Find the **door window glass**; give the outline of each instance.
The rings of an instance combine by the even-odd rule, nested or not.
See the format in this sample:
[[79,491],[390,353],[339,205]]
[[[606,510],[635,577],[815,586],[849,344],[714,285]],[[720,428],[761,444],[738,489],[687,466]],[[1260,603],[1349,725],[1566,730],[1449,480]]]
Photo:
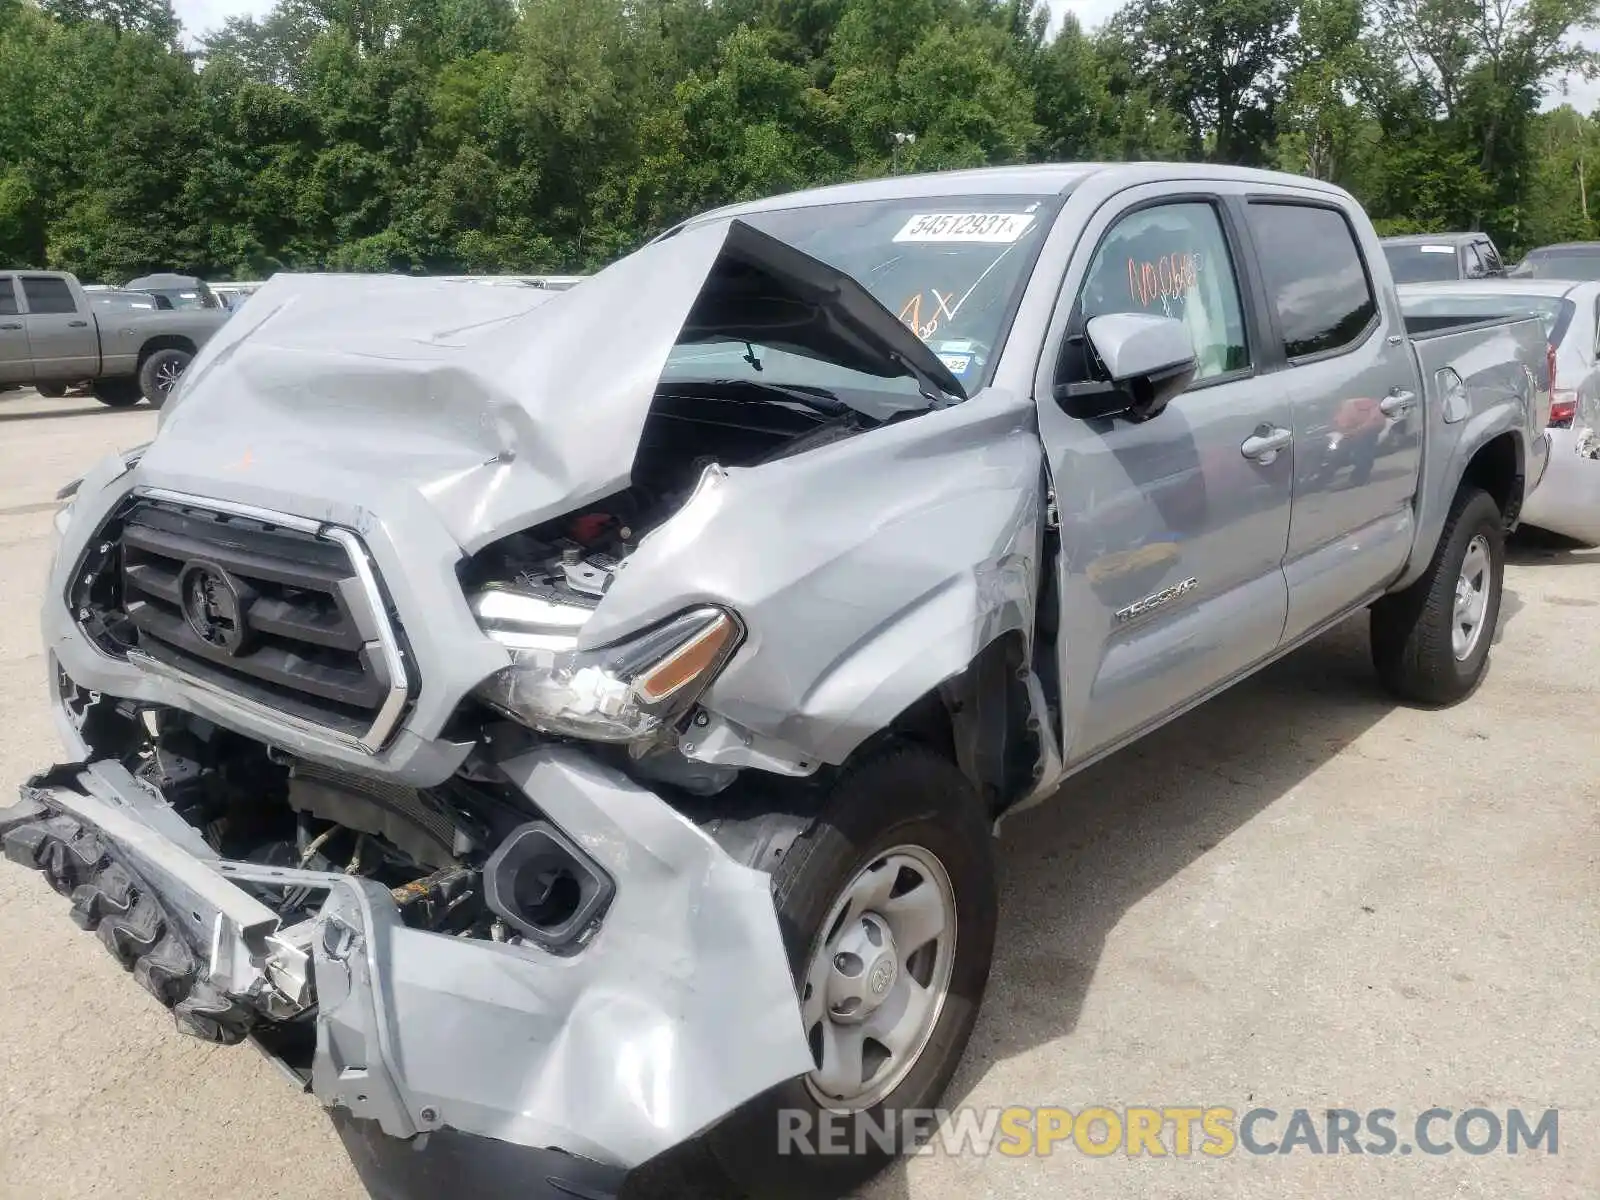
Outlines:
[[1376,316],[1377,305],[1353,232],[1344,215],[1335,209],[1300,204],[1256,202],[1249,206],[1250,222],[1255,238],[1270,299],[1275,309],[1288,356],[1292,359],[1343,349],[1361,339]]
[[19,310],[12,281],[8,278],[0,278],[0,315],[16,315]]
[[76,308],[71,290],[65,281],[58,278],[42,276],[23,276],[22,284],[31,315],[75,313]]
[[1143,313],[1176,318],[1188,327],[1197,356],[1196,382],[1249,367],[1250,361],[1235,269],[1215,207],[1205,202],[1186,202],[1138,210],[1118,220],[1102,242],[1089,269],[1078,301],[1083,321],[1106,314]]

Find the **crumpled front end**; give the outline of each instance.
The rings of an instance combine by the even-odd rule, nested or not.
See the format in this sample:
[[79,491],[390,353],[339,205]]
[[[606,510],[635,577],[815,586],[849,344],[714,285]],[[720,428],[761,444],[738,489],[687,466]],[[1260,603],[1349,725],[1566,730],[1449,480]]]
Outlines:
[[[694,1134],[766,1088],[811,1067],[764,873],[738,865],[706,835],[644,789],[566,749],[543,747],[504,764],[556,827],[578,831],[583,854],[620,885],[587,945],[571,954],[423,931],[407,925],[396,891],[351,875],[223,860],[148,787],[113,761],[57,768],[25,784],[19,804],[0,813],[0,830],[9,859],[42,870],[56,889],[70,896],[75,923],[91,930],[189,1032],[224,1043],[252,1037],[276,1057],[292,1060],[296,1038],[313,1042],[308,1085],[323,1104],[338,1110],[346,1136],[379,1147],[362,1122],[397,1140],[449,1129],[444,1146],[480,1137],[574,1157],[537,1160],[554,1178],[596,1186]],[[314,891],[321,899],[308,918],[288,926],[258,897],[260,887]]]
[[[967,400],[944,364],[851,280],[738,223],[688,230],[555,297],[418,281],[287,280],[271,283],[203,349],[166,405],[154,443],[96,466],[61,513],[42,621],[58,725],[75,764],[39,775],[0,821],[9,858],[42,871],[121,962],[194,1034],[222,1043],[252,1039],[327,1106],[373,1194],[610,1195],[618,1177],[815,1067],[767,874],[857,752],[906,715],[950,705],[960,768],[996,796],[1040,777],[1024,748],[984,743],[963,699],[968,667],[992,646],[1025,663],[1044,539],[1043,465],[1029,398],[989,389]],[[675,344],[763,334],[781,347],[915,384],[877,416],[796,390],[671,385],[663,361]],[[1032,745],[1053,756],[1039,681],[1017,681],[1004,698],[1034,712]]]

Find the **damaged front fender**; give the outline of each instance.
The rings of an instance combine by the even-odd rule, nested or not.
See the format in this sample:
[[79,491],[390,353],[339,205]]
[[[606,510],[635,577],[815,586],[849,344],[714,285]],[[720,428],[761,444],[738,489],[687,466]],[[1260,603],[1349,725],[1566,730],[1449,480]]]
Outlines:
[[[562,958],[530,946],[445,936],[407,927],[387,888],[353,877],[206,859],[162,825],[160,804],[127,773],[59,770],[25,788],[22,803],[0,814],[8,858],[45,870],[59,890],[76,894],[94,873],[122,862],[161,904],[194,961],[192,976],[156,993],[180,1009],[190,989],[216,990],[260,1027],[293,1012],[294,950],[309,954],[317,1036],[310,1085],[323,1104],[371,1122],[394,1139],[444,1129],[534,1148],[554,1147],[613,1167],[632,1168],[695,1134],[770,1087],[813,1068],[765,874],[736,863],[714,841],[648,791],[567,748],[541,748],[503,764],[506,772],[618,882],[615,898],[598,932],[580,952]],[[242,883],[324,888],[328,896],[313,921],[281,931]]]

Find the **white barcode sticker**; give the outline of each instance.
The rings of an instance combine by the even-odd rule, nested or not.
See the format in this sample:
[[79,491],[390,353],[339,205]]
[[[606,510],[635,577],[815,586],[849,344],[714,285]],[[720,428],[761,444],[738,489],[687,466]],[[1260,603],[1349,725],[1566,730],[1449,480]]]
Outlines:
[[1032,226],[1035,217],[1030,213],[936,213],[913,215],[893,238],[894,242],[968,242],[998,244],[1013,244]]

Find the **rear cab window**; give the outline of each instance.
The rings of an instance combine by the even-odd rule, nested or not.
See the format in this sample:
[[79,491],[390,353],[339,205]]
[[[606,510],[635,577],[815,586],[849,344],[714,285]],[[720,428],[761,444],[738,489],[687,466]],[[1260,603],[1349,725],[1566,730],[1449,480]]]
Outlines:
[[1395,283],[1441,282],[1458,278],[1462,275],[1455,245],[1442,243],[1413,243],[1385,244],[1383,250]]
[[1364,341],[1377,324],[1378,311],[1374,290],[1353,229],[1341,210],[1304,201],[1251,200],[1247,210],[1271,307],[1290,363],[1341,353]]
[[23,275],[21,279],[23,291],[27,301],[30,315],[69,314],[77,311],[71,288],[63,279],[46,276],[31,276]]

